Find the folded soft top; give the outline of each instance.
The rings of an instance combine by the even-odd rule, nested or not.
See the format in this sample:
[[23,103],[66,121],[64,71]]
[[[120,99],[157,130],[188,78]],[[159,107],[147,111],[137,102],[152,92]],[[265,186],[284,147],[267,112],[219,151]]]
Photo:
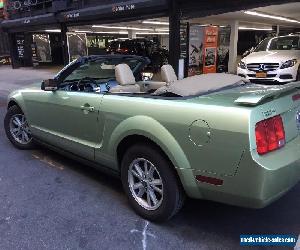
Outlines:
[[181,96],[190,96],[199,95],[227,87],[242,84],[248,81],[246,79],[236,75],[231,74],[219,73],[213,73],[211,74],[206,74],[194,76],[182,79],[174,82],[169,85],[162,88],[158,90],[156,94],[161,94],[166,92],[175,94]]

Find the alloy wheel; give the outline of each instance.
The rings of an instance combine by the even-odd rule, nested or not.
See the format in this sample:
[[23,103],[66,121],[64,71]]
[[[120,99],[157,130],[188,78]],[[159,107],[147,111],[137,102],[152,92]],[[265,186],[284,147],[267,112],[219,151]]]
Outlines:
[[128,182],[130,190],[132,195],[139,205],[148,210],[154,210],[158,209],[161,205],[163,200],[163,184],[162,179],[156,167],[151,162],[146,159],[142,158],[136,158],[130,165],[128,171]]
[[25,145],[31,142],[32,138],[28,123],[24,115],[22,114],[15,114],[17,115],[13,115],[10,119],[9,126],[10,132],[15,141],[21,144]]

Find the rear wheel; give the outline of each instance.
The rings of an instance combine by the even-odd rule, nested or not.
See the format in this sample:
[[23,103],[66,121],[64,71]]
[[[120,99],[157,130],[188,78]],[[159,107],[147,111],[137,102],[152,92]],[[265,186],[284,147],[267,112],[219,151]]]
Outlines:
[[33,148],[34,145],[32,136],[29,127],[27,120],[24,114],[21,109],[17,106],[13,106],[8,109],[8,110],[4,120],[4,125],[6,134],[8,138],[12,143],[14,146],[20,149],[29,149]]
[[131,147],[125,154],[122,161],[121,177],[124,189],[134,210],[141,216],[150,221],[163,221],[168,219],[175,215],[180,209],[183,206],[185,197],[184,192],[178,180],[173,167],[161,152],[156,147],[143,144],[138,144]]

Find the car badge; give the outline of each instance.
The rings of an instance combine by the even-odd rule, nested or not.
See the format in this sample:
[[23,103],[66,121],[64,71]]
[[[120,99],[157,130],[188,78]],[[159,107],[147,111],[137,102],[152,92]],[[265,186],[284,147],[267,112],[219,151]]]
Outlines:
[[265,69],[265,65],[264,64],[260,64],[259,67],[260,70],[264,71]]
[[300,110],[298,110],[296,114],[296,123],[298,131],[300,131]]

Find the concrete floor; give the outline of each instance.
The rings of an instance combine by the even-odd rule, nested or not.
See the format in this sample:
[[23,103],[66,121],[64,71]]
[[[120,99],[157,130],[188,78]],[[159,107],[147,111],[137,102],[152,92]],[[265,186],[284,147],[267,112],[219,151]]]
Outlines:
[[[52,249],[226,249],[230,250],[241,249],[264,249],[268,248],[239,247],[239,234],[300,234],[300,228],[299,214],[300,208],[300,185],[298,185],[282,198],[265,209],[255,210],[230,206],[207,201],[195,200],[188,200],[182,211],[169,222],[162,224],[149,223],[135,214],[128,204],[119,180],[45,149],[40,148],[30,151],[21,151],[14,148],[6,138],[2,124],[0,131],[0,249],[6,250],[15,249],[28,249],[33,250]],[[53,71],[24,69],[12,70],[7,67],[0,67],[0,120],[2,121],[5,114],[5,101],[7,93],[11,90],[36,81],[53,76]]]

